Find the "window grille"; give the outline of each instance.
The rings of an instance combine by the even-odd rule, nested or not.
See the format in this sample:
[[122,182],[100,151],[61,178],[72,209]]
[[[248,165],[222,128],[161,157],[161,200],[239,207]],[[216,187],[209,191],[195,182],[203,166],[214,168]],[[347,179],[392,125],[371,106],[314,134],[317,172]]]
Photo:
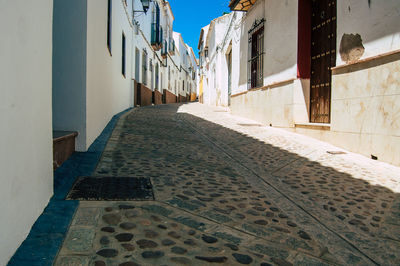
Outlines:
[[158,63],[156,63],[155,70],[155,90],[158,90],[159,88],[159,67]]
[[142,83],[146,85],[147,85],[147,54],[146,50],[143,50],[142,61]]
[[126,76],[126,38],[124,33],[122,33],[122,69],[121,67],[122,74],[125,78]]
[[112,0],[108,0],[107,20],[107,47],[111,56],[112,53],[111,51],[112,39]]
[[153,67],[153,62],[151,58],[149,61],[149,70],[151,78],[150,88],[153,92],[154,86],[154,82]]
[[263,86],[263,72],[264,50],[264,28],[265,18],[260,20],[256,20],[251,28],[248,33],[249,38],[248,41],[248,89],[255,88]]
[[160,9],[157,3],[155,6],[155,8],[153,8],[152,16],[151,35],[151,44],[154,45],[160,45],[162,42],[162,29],[160,25]]

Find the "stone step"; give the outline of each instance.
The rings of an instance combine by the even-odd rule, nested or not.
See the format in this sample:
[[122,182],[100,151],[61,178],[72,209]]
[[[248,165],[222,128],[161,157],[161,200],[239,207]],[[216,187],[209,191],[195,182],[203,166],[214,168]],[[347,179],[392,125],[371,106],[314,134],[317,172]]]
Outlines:
[[75,139],[78,135],[78,133],[73,131],[53,131],[53,169],[55,170],[72,155],[75,151]]

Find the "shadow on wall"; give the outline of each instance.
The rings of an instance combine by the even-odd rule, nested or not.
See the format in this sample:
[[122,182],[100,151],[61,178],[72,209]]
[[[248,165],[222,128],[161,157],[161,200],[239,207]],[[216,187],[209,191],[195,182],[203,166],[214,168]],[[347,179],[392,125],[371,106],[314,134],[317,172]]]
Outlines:
[[[243,24],[241,24],[240,50],[239,61],[240,59],[239,74],[239,81],[238,86],[246,86],[247,90],[248,80],[248,75],[249,67],[247,62],[250,58],[249,43],[249,35],[248,33],[249,27],[245,25],[247,24],[251,25],[251,18],[247,18]],[[272,75],[280,73],[292,67],[290,64],[285,62],[284,64],[274,64],[274,72],[267,75]],[[265,61],[268,54],[264,53],[263,59],[264,63],[264,70],[263,77],[266,77]],[[265,34],[264,37],[265,39]]]
[[[312,161],[305,157],[261,141],[190,114],[180,112],[179,108],[183,104],[172,104],[140,108],[126,116],[123,128],[133,129],[121,133],[110,168],[113,173],[118,174],[131,167],[133,176],[152,176],[156,186],[165,189],[178,186],[195,180],[194,184],[208,182],[206,178],[198,181],[178,170],[190,168],[199,177],[212,175],[225,176],[231,182],[236,182],[239,172],[221,159],[221,151],[230,155],[234,163],[242,166],[259,179],[289,201],[292,207],[304,213],[346,242],[349,250],[357,249],[365,258],[356,257],[352,258],[335,254],[339,264],[346,264],[353,260],[354,264],[361,263],[396,264],[400,258],[400,196],[389,189],[378,185],[373,185],[368,182],[329,166],[330,158],[337,155],[326,154],[321,156],[318,161]],[[367,170],[342,160],[344,169],[359,175],[376,177]],[[277,136],[273,136],[266,140],[275,143],[281,141],[285,147],[293,148],[307,155],[306,147],[296,146]],[[276,231],[273,221],[259,228],[260,232]],[[185,196],[183,200],[194,202],[199,195],[191,194]],[[166,169],[177,169],[173,178],[166,174]],[[130,159],[123,162],[117,158],[122,156]],[[179,128],[180,135],[176,137],[176,128]],[[148,167],[149,162],[158,167]],[[121,150],[126,150],[126,154],[121,154]],[[312,232],[314,236],[321,232]],[[258,126],[252,124],[241,126]],[[245,223],[251,216],[241,222]],[[222,209],[230,208],[222,205]],[[208,219],[215,220],[211,215]],[[123,149],[129,145],[129,150]],[[205,210],[204,215],[210,215]],[[210,189],[215,186],[209,184]]]
[[[268,20],[266,21],[264,26],[263,69],[263,78],[270,77],[292,69],[297,65],[297,27],[288,26],[285,28],[285,24],[278,20],[280,15],[274,15],[273,18],[263,18]],[[259,11],[265,7],[262,5],[263,1],[258,1],[253,8],[256,8],[246,16],[241,24],[240,49],[240,55],[239,86],[247,86],[248,80],[248,61],[250,58],[251,49],[249,49],[249,41],[251,38],[249,31],[256,19],[258,20],[262,19],[264,15],[264,11]],[[279,7],[282,12],[288,13],[286,9],[293,9],[293,2],[288,7],[286,3]],[[271,16],[273,15],[268,13],[264,16]],[[271,19],[276,20],[274,23]],[[286,42],[286,45],[281,44]]]

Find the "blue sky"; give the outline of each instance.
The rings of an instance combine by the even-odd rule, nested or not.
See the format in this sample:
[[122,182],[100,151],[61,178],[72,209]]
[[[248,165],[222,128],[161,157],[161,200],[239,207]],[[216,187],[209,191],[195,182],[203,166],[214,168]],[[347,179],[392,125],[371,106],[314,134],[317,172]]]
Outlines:
[[230,0],[202,0],[198,1],[192,0],[169,0],[171,7],[175,17],[174,26],[174,31],[181,33],[184,40],[188,45],[192,47],[195,53],[196,57],[198,57],[198,51],[197,46],[201,28],[209,24],[213,19],[217,17],[222,16],[223,12],[230,12],[228,5]]

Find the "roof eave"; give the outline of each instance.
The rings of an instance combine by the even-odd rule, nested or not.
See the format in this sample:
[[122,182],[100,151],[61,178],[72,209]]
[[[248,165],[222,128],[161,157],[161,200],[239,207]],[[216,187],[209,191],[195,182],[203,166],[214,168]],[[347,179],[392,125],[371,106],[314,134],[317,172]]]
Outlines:
[[[245,1],[239,0],[231,0],[229,7],[231,11],[239,11],[246,12],[254,5],[257,0],[249,0]],[[244,5],[245,4],[247,5]]]
[[236,7],[240,0],[232,0],[229,5],[230,10],[233,11],[234,11],[235,7]]
[[204,30],[205,29],[201,29],[200,38],[199,37],[198,47],[199,51],[200,50],[201,44],[203,40]]

